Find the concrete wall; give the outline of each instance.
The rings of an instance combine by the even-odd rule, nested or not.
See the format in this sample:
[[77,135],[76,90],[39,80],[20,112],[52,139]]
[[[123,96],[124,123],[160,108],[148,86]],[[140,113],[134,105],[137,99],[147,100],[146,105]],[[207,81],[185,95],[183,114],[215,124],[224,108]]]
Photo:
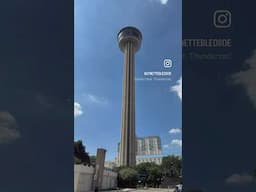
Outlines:
[[[92,186],[95,168],[82,165],[75,165],[74,168],[74,192],[88,192],[92,191]],[[114,172],[109,170],[104,170],[103,176],[102,189],[108,189],[117,187],[117,173]]]
[[117,173],[109,170],[104,170],[103,176],[102,189],[106,189],[115,188],[117,187]]
[[91,191],[92,184],[93,180],[94,169],[95,168],[81,165],[75,165],[74,170],[74,191],[77,192],[86,192]]

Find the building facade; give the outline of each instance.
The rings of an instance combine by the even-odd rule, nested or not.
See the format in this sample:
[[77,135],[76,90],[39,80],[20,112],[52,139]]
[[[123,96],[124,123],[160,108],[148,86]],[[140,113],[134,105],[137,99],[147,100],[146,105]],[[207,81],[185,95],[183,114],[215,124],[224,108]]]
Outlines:
[[147,137],[140,137],[136,139],[137,146],[136,155],[160,155],[162,153],[161,146],[161,141],[159,136],[151,136]]
[[[157,164],[161,164],[162,160],[162,157],[157,157],[162,154],[161,140],[159,136],[149,136],[147,137],[137,137],[136,140],[136,164],[144,162],[154,162]],[[118,157],[116,160],[117,165],[120,165],[119,155],[120,149],[120,143],[118,143],[117,156]]]
[[162,163],[163,156],[162,158],[162,156],[158,156],[154,155],[153,156],[149,155],[145,156],[136,156],[136,165],[140,164],[141,163],[156,163],[157,165],[161,165]]

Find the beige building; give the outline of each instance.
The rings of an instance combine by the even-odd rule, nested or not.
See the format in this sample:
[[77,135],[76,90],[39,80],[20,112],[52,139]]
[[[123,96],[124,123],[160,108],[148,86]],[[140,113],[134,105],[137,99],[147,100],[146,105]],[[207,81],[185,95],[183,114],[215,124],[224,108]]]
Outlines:
[[136,156],[136,165],[140,164],[141,163],[147,163],[145,162],[156,163],[157,165],[161,165],[162,163],[162,161],[163,157],[161,156],[151,156],[147,155],[149,156]]
[[137,138],[137,147],[136,154],[139,155],[160,155],[162,153],[161,148],[161,141],[159,136],[150,136],[148,137],[143,137]]
[[[137,137],[136,140],[136,164],[138,164],[144,162],[154,162],[157,164],[161,164],[162,160],[162,157],[159,156],[162,154],[161,140],[159,136],[149,136],[147,137]],[[119,157],[120,143],[118,143],[117,156],[118,157]],[[119,158],[116,159],[116,164],[119,165]]]

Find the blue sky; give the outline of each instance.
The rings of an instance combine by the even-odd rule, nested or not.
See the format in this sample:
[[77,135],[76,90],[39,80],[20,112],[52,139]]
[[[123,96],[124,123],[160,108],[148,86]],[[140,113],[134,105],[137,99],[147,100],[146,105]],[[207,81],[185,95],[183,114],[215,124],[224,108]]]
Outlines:
[[[102,147],[107,149],[107,159],[112,161],[115,157],[120,136],[121,115],[123,54],[118,47],[117,38],[117,34],[122,27],[129,26],[136,26],[142,33],[143,37],[141,49],[136,54],[135,65],[136,67],[135,78],[144,78],[144,72],[159,71],[168,71],[173,72],[169,80],[154,80],[150,81],[144,80],[136,80],[136,134],[141,137],[146,136],[159,135],[162,141],[163,153],[165,155],[170,154],[181,155],[181,130],[182,126],[181,115],[181,107],[182,103],[181,94],[181,62],[182,52],[181,43],[182,35],[181,0],[132,0],[128,1],[112,0],[107,1],[101,0],[90,1],[88,0],[75,0],[75,117],[75,126],[74,134],[75,140],[81,139],[86,146],[86,150],[91,154],[95,154],[98,147]],[[173,68],[164,68],[163,61],[166,58],[170,58],[173,62]]]

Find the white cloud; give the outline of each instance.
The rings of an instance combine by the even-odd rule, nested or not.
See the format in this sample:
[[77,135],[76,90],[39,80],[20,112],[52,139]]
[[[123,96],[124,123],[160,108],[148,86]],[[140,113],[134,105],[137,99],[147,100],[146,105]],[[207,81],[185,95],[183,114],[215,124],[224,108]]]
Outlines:
[[177,145],[181,147],[182,145],[182,140],[178,139],[173,139],[171,143],[173,145]]
[[176,83],[176,85],[172,86],[170,89],[171,92],[175,92],[182,101],[182,77],[180,77],[180,78]]
[[172,128],[174,129],[170,129],[169,132],[171,134],[181,133],[183,131],[179,128]]
[[256,108],[256,74],[256,50],[254,50],[252,56],[245,61],[245,64],[248,65],[248,69],[237,73],[232,76],[236,84],[241,84],[245,89],[248,96],[252,102],[255,106]]
[[168,0],[158,0],[160,3],[164,5],[168,3]]
[[167,4],[169,0],[149,0],[150,2],[154,2],[159,3],[163,5],[166,5]]
[[163,145],[163,148],[169,148],[169,146],[170,145],[167,144]]
[[246,174],[242,175],[238,174],[234,174],[232,175],[226,179],[226,183],[229,184],[236,184],[241,185],[253,183],[255,181],[253,177],[253,176]]
[[97,104],[104,105],[108,104],[108,102],[105,98],[90,94],[86,95],[88,96],[88,100],[93,103]]
[[83,114],[81,103],[80,105],[78,102],[74,102],[74,116],[77,117]]
[[10,113],[6,112],[0,112],[0,143],[8,143],[17,139],[20,138],[20,133],[17,128],[17,124],[15,119]]

